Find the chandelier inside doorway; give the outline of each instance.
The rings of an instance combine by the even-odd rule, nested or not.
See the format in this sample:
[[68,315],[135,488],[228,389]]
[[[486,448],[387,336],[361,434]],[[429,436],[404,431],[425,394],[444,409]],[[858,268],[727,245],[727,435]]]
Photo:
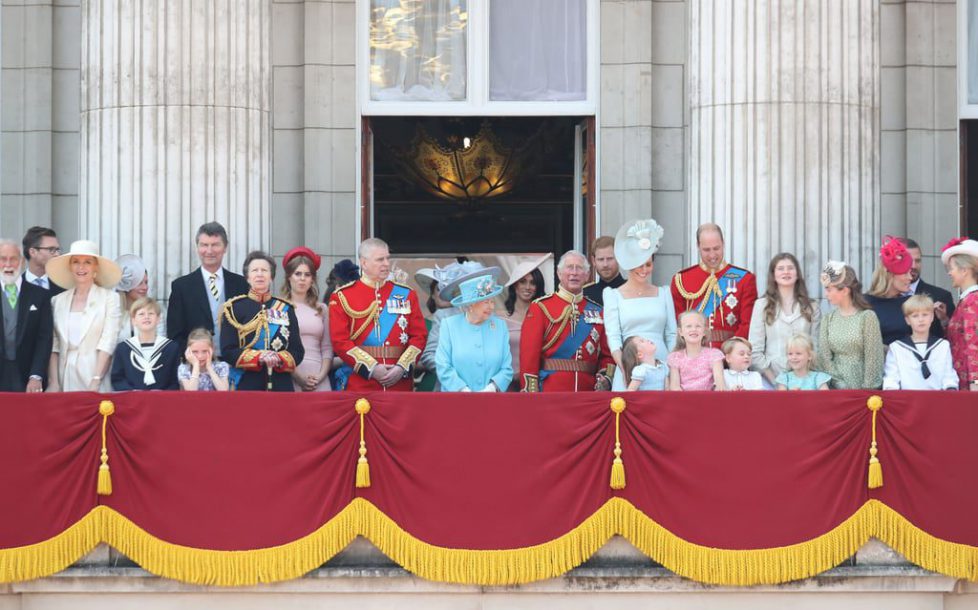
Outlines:
[[451,132],[440,141],[432,135],[419,123],[414,137],[406,148],[388,148],[390,153],[402,176],[438,198],[463,203],[473,203],[501,196],[512,191],[522,176],[536,164],[542,130],[542,126],[530,135],[513,142],[504,142],[493,130],[489,121],[483,121],[477,133],[471,136]]

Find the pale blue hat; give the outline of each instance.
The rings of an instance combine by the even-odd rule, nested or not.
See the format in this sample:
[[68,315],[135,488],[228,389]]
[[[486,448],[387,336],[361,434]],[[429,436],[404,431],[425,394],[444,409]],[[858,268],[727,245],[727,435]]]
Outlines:
[[485,273],[487,274],[469,279],[461,283],[459,287],[460,291],[459,296],[453,298],[451,302],[453,306],[458,307],[472,304],[492,298],[502,293],[503,287],[497,283],[494,276],[489,273]]

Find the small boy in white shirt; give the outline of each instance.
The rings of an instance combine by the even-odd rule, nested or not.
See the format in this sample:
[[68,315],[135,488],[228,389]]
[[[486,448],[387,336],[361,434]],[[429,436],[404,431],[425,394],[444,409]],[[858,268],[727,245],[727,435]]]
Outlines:
[[727,390],[765,390],[760,373],[748,370],[751,364],[752,346],[749,341],[740,337],[734,337],[723,343],[722,348],[728,368],[723,371],[725,383]]
[[944,339],[930,335],[930,327],[934,318],[934,301],[926,295],[914,295],[905,302],[902,307],[906,322],[911,327],[912,335],[901,338],[891,343],[885,360],[883,390],[957,390],[959,382],[957,374],[954,368],[949,343]]

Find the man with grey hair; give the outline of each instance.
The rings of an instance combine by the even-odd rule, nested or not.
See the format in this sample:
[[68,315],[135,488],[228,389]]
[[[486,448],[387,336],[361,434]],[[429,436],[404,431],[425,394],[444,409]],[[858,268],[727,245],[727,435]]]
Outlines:
[[336,289],[329,299],[329,328],[334,351],[351,370],[346,389],[359,392],[377,390],[413,391],[412,369],[425,346],[427,335],[426,326],[416,293],[406,286],[390,281],[391,262],[388,245],[377,237],[363,240],[358,249],[361,278]]
[[583,288],[590,271],[587,258],[581,252],[570,250],[560,257],[557,267],[559,284],[556,292],[536,300],[530,305],[521,329],[520,352],[520,385],[523,392],[582,391],[608,390],[615,366],[607,344],[601,306],[583,296]]
[[20,244],[12,240],[0,239],[0,327],[4,333],[0,345],[0,392],[42,392],[52,349],[53,323],[49,294],[48,290],[25,280],[21,273],[22,261]]
[[187,275],[176,279],[172,282],[166,317],[168,338],[178,343],[181,355],[185,351],[188,333],[197,328],[203,328],[214,334],[215,351],[219,354],[220,338],[220,325],[216,322],[224,303],[234,297],[248,293],[249,287],[245,278],[222,267],[228,244],[227,232],[219,222],[209,222],[200,226],[196,235],[196,247],[201,266]]

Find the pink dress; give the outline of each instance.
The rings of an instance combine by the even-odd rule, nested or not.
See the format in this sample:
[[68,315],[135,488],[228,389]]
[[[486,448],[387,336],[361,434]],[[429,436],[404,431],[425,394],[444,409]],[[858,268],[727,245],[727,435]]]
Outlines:
[[671,352],[668,356],[667,361],[670,370],[674,369],[679,372],[681,389],[685,391],[710,391],[714,389],[713,364],[724,359],[723,351],[710,347],[704,347],[697,357],[693,358],[688,357],[685,350]]
[[[333,352],[328,325],[328,312],[325,305],[321,303],[316,306],[321,315],[317,315],[317,310],[304,303],[295,303],[296,312],[301,340],[305,353],[302,361],[296,368],[296,374],[302,376],[320,373],[324,359],[332,360]],[[315,391],[332,391],[328,375],[322,380]],[[293,381],[296,391],[302,391],[301,387]]]
[[978,291],[971,291],[962,297],[949,322],[946,332],[946,337],[949,341],[954,368],[958,374],[961,390],[967,390],[971,381],[978,380]]

